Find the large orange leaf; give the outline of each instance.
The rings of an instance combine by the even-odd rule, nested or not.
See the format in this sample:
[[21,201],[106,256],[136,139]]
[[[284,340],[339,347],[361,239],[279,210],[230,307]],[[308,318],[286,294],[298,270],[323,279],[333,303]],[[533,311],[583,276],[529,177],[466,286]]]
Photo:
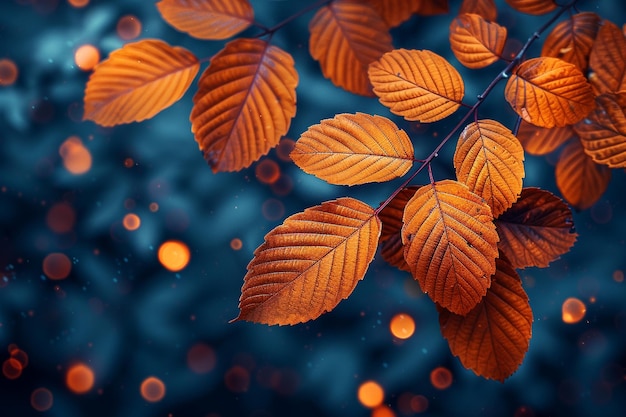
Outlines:
[[220,40],[229,38],[241,32],[253,23],[254,19],[253,9],[248,0],[161,0],[156,5],[163,19],[176,29],[197,38],[202,39]]
[[444,14],[448,12],[448,1],[446,0],[393,0],[367,0],[382,18],[388,26],[393,27],[397,26],[409,19],[414,14],[430,15],[439,14]]
[[190,117],[195,138],[214,172],[239,170],[246,167],[269,151],[288,130],[296,109],[296,96],[295,89],[298,82],[298,76],[291,55],[277,47],[262,40],[241,38],[229,42],[224,49],[213,57],[209,66],[200,78],[198,90],[193,99],[194,105]]
[[301,135],[290,155],[293,161],[304,171],[332,184],[343,185],[354,185],[373,182],[383,182],[402,176],[412,167],[414,155],[413,146],[407,134],[390,120],[381,116],[359,113],[355,114],[340,114],[331,119],[323,120],[320,124],[314,125]]
[[467,13],[471,13],[481,15],[485,20],[493,22],[497,19],[497,8],[494,0],[463,0],[459,11],[459,15]]
[[414,278],[418,280],[423,291],[429,294],[432,300],[449,310],[458,314],[466,314],[482,299],[490,285],[490,277],[495,271],[495,259],[498,255],[497,244],[498,238],[493,221],[491,210],[484,200],[469,190],[466,185],[456,181],[446,180],[419,188],[406,206],[403,217],[402,242],[404,246],[404,256]]
[[518,11],[525,13],[536,15],[546,14],[550,12],[558,7],[557,3],[553,0],[505,0],[509,5]]
[[575,65],[553,57],[541,57],[527,60],[518,66],[506,85],[505,92],[506,99],[512,107],[524,120],[537,126],[546,127],[562,126],[575,123],[585,117],[594,107],[594,96],[590,85],[584,75]]
[[587,154],[591,156],[595,162],[603,164],[613,168],[626,168],[626,90],[620,94],[607,93],[596,97],[597,107],[587,118],[574,126],[579,136]]
[[510,261],[514,268],[523,268],[531,266],[544,267],[564,253],[568,252],[578,236],[573,230],[574,226],[571,211],[562,200],[547,191],[532,187],[523,189],[518,201],[495,221],[500,239],[498,246]]
[[493,216],[497,217],[512,205],[517,199],[522,189],[522,180],[525,174],[523,162],[524,158],[524,151],[519,141],[510,130],[495,120],[481,120],[471,123],[463,130],[459,138],[454,156],[454,164],[456,171],[457,179],[467,185],[471,191],[483,198],[491,208]]
[[294,324],[311,320],[332,309],[343,299],[347,298],[364,275],[375,254],[380,233],[381,225],[373,209],[364,203],[352,198],[340,198],[311,208],[291,216],[265,236],[265,242],[255,250],[253,259],[248,265],[239,305],[240,313],[236,319],[269,324]]
[[439,320],[442,334],[448,341],[452,353],[459,358],[463,366],[486,378],[498,380],[502,382],[516,371],[521,364],[528,349],[532,331],[533,316],[527,295],[522,286],[520,277],[507,260],[500,258],[496,260],[496,271],[491,279],[492,283],[485,296],[479,304],[465,316],[455,314],[441,308],[439,310]]
[[550,56],[562,59],[575,65],[585,74],[589,64],[589,55],[600,25],[600,18],[597,14],[590,12],[584,12],[571,15],[569,19],[561,22],[555,26],[544,42],[541,54],[543,56]]
[[545,155],[555,150],[569,139],[575,135],[571,126],[548,128],[539,127],[522,120],[518,132],[517,137],[521,143],[524,149],[528,154],[535,155]]
[[390,109],[392,113],[402,116],[409,121],[433,122],[444,118],[455,112],[461,104],[464,93],[464,83],[458,71],[442,57],[428,50],[414,50],[398,49],[385,54],[377,61],[371,64],[369,68],[369,77],[374,87],[374,92],[379,98],[381,103]]
[[328,78],[337,86],[341,87],[350,92],[367,96],[372,96],[372,88],[367,76],[368,65],[376,60],[383,54],[393,48],[391,36],[388,27],[371,5],[347,0],[337,0],[319,9],[309,24],[310,36],[310,42],[309,47],[311,56],[320,63],[323,75]]
[[611,178],[611,170],[606,166],[597,164],[585,153],[584,149],[579,140],[574,140],[567,145],[561,154],[556,165],[555,173],[556,183],[565,200],[574,207],[581,210],[591,207],[603,194],[607,187]]
[[507,36],[507,29],[495,23],[491,23],[487,21],[481,16],[477,14],[461,14],[450,23],[450,29],[449,40],[452,51],[459,61],[465,66],[473,69],[486,67],[499,59],[504,48]]
[[173,47],[162,41],[154,39],[147,39],[125,45],[120,49],[113,51],[108,58],[96,66],[87,83],[84,98],[85,105],[83,119],[93,121],[102,126],[110,126],[144,120],[150,118],[179,100],[187,90],[199,70],[199,61],[193,53],[181,47]]
[[607,20],[603,20],[595,40],[591,51],[589,64],[592,72],[589,76],[590,81],[598,94],[610,92],[617,92],[621,90],[626,90],[626,40],[622,31],[618,26]]

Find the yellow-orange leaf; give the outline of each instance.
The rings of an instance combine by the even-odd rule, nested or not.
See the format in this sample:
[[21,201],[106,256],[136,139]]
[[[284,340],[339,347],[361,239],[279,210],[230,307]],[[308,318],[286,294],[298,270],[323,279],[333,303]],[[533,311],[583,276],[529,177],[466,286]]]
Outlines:
[[162,0],[156,4],[159,11],[164,20],[176,29],[199,39],[221,40],[229,38],[246,29],[254,20],[253,9],[248,0]]
[[514,268],[523,268],[531,266],[544,267],[564,253],[568,252],[576,240],[577,235],[573,230],[573,224],[572,213],[562,200],[548,192],[534,187],[523,188],[519,200],[495,221],[500,239],[498,246],[510,261]]
[[459,15],[467,13],[471,13],[481,15],[485,20],[493,22],[497,19],[497,8],[494,0],[463,0],[459,11]]
[[367,74],[368,65],[393,48],[391,36],[388,27],[371,5],[366,3],[358,3],[347,0],[337,0],[319,9],[309,24],[310,35],[310,42],[309,47],[311,56],[320,63],[323,75],[331,80],[336,86],[341,87],[350,92],[367,96],[372,96],[372,89]]
[[626,90],[626,40],[622,32],[618,26],[607,20],[603,20],[595,40],[591,51],[589,65],[592,72],[589,76],[590,81],[594,87],[597,95],[609,92],[617,92],[622,90]]
[[442,57],[428,50],[414,50],[398,49],[385,54],[377,61],[372,63],[369,68],[369,78],[381,103],[390,109],[394,114],[399,115],[410,121],[433,122],[444,118],[455,112],[458,108],[464,95],[464,83],[458,71]]
[[518,11],[529,14],[538,15],[545,14],[550,12],[558,7],[557,3],[553,0],[505,0],[510,6]]
[[551,33],[547,37],[543,46],[541,55],[555,57],[571,63],[575,65],[585,74],[589,64],[589,55],[600,25],[600,18],[597,14],[590,12],[572,14],[569,19],[561,22],[555,26]]
[[364,203],[352,198],[340,198],[311,208],[291,216],[265,236],[265,242],[255,250],[254,257],[248,266],[239,303],[240,313],[236,319],[269,324],[294,324],[311,320],[332,309],[343,299],[347,298],[364,275],[375,254],[380,233],[381,225],[373,209]]
[[507,29],[495,23],[491,23],[487,21],[481,16],[477,14],[461,14],[450,23],[450,29],[449,40],[452,51],[459,61],[466,67],[475,69],[485,67],[497,61],[501,55],[504,48],[507,36]]
[[607,93],[596,97],[597,107],[588,117],[574,126],[580,138],[586,153],[592,157],[595,162],[607,165],[612,168],[626,168],[626,90],[620,94]]
[[459,358],[463,366],[472,370],[478,375],[503,382],[518,369],[528,349],[532,331],[533,316],[527,295],[522,286],[520,277],[507,260],[499,258],[496,262],[496,271],[491,279],[492,283],[485,296],[479,304],[465,316],[454,314],[444,309],[439,308],[439,320],[442,334],[448,341],[452,353]]
[[539,127],[522,120],[518,132],[517,137],[521,143],[524,149],[528,154],[535,155],[544,155],[553,151],[569,139],[575,134],[571,126],[548,128]]
[[519,66],[506,84],[505,97],[511,106],[524,120],[537,126],[546,127],[563,126],[577,122],[586,116],[594,107],[594,96],[590,85],[583,74],[575,65],[553,57],[541,57],[527,60]]
[[406,206],[403,217],[402,242],[404,246],[404,256],[414,278],[418,280],[423,291],[429,294],[432,300],[449,310],[458,314],[466,314],[482,299],[490,285],[490,277],[495,271],[495,259],[498,255],[497,244],[498,238],[493,221],[491,210],[484,200],[469,190],[466,185],[456,181],[446,180],[419,188]]
[[563,150],[556,165],[555,173],[556,183],[564,199],[570,204],[576,208],[582,210],[590,207],[602,196],[608,185],[611,178],[611,170],[606,166],[597,164],[586,154],[579,140],[574,140]]
[[340,114],[331,119],[323,120],[320,124],[314,125],[301,135],[290,155],[293,161],[304,171],[332,184],[343,185],[354,185],[372,182],[383,182],[402,176],[412,167],[414,155],[413,146],[407,134],[390,120],[381,116],[359,113],[355,114]]
[[431,0],[427,1],[421,0],[367,0],[382,18],[388,26],[393,27],[397,26],[409,19],[414,14],[430,15],[447,13],[448,9],[448,0]]
[[209,66],[200,78],[198,90],[193,99],[194,103],[190,118],[195,139],[214,172],[239,170],[248,166],[270,150],[288,130],[292,119],[296,111],[296,96],[295,89],[298,82],[298,76],[291,55],[277,47],[262,40],[241,38],[229,42],[224,49],[213,57]]
[[182,47],[173,47],[162,41],[153,39],[148,39],[126,44],[122,48],[112,52],[108,58],[96,66],[87,83],[84,98],[85,106],[83,119],[93,121],[102,126],[110,126],[144,120],[150,118],[179,100],[187,90],[199,70],[199,62],[195,55]]
[[471,123],[464,129],[459,138],[454,156],[454,164],[456,171],[457,179],[467,185],[471,191],[483,198],[491,208],[493,216],[497,217],[512,205],[517,199],[522,189],[522,180],[524,176],[524,151],[519,141],[510,130],[497,121],[491,120],[480,120]]

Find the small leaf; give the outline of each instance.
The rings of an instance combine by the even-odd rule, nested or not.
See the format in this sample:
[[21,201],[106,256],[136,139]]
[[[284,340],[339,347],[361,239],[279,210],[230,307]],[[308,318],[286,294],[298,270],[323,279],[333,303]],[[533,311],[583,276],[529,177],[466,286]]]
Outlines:
[[572,14],[569,19],[561,22],[555,27],[545,40],[541,54],[543,56],[549,56],[562,59],[575,65],[584,73],[586,72],[589,64],[589,56],[600,25],[600,18],[597,14],[590,12]]
[[573,221],[571,212],[561,199],[546,191],[532,187],[523,189],[517,202],[495,221],[500,239],[498,247],[506,256],[514,268],[523,268],[531,266],[545,267],[561,255],[569,251],[576,240],[577,235],[573,230]]
[[405,246],[404,256],[414,278],[419,281],[422,290],[430,296],[432,300],[449,310],[458,314],[466,314],[482,299],[490,285],[490,277],[495,271],[495,259],[498,255],[497,244],[498,238],[489,206],[478,196],[470,191],[464,184],[449,179],[419,188],[407,204],[403,215],[402,242]]
[[522,180],[525,174],[523,162],[524,158],[524,151],[519,141],[510,130],[495,120],[480,120],[471,123],[464,129],[459,138],[454,156],[454,164],[456,171],[457,179],[468,186],[469,190],[482,197],[492,209],[493,216],[497,217],[512,205],[517,199],[522,189]]
[[253,23],[254,19],[253,9],[248,0],[161,0],[156,5],[161,15],[165,21],[176,29],[199,39],[220,40],[229,38],[243,31]]
[[193,99],[194,105],[190,117],[195,138],[214,172],[235,171],[246,167],[266,153],[286,134],[296,110],[296,88],[298,77],[291,55],[277,47],[262,40],[241,38],[230,42],[217,54],[213,57],[209,66],[200,78],[198,90]]
[[427,1],[419,0],[366,0],[376,11],[382,18],[389,27],[395,27],[410,19],[413,14],[431,15],[440,14],[444,14],[448,12],[448,0]]
[[524,149],[528,154],[535,155],[545,155],[555,150],[569,139],[575,135],[572,127],[568,125],[563,127],[545,128],[539,127],[522,120],[518,132],[517,137],[521,143]]
[[371,5],[359,3],[347,0],[337,0],[319,9],[309,24],[310,35],[310,42],[309,47],[311,56],[320,63],[323,75],[331,80],[333,84],[350,92],[366,96],[372,96],[371,85],[367,76],[368,65],[376,60],[383,54],[393,48],[391,36],[386,24]]
[[494,0],[463,0],[459,11],[459,15],[470,13],[481,15],[485,20],[492,22],[496,21],[497,17],[497,8]]
[[87,83],[85,93],[85,106],[83,120],[91,120],[102,126],[109,126],[140,121],[151,118],[180,99],[187,90],[199,70],[199,60],[189,51],[180,47],[173,47],[162,41],[153,39],[147,39],[127,44],[120,49],[113,51],[108,58],[96,66]]
[[611,178],[611,170],[606,166],[597,164],[585,153],[584,149],[579,140],[573,140],[562,152],[556,165],[555,174],[556,182],[559,189],[565,200],[577,209],[582,210],[590,207],[602,196],[608,185]]
[[350,198],[340,198],[311,208],[291,216],[265,236],[265,242],[255,250],[253,259],[248,265],[239,305],[240,313],[236,319],[268,324],[290,325],[311,320],[332,309],[343,299],[347,298],[364,275],[375,254],[380,233],[381,225],[372,208],[357,200]]
[[407,134],[390,120],[381,116],[373,116],[362,113],[354,114],[340,114],[331,119],[323,120],[320,124],[311,126],[299,139],[290,155],[293,161],[304,171],[332,184],[341,185],[354,185],[375,182],[384,182],[404,175],[412,167],[414,155],[413,146]]
[[505,96],[511,106],[524,120],[537,126],[546,127],[562,126],[575,123],[585,117],[594,107],[593,92],[590,85],[580,70],[574,65],[556,58],[548,57],[541,57],[527,60],[518,66],[506,85]]
[[589,65],[592,72],[588,77],[595,90],[597,95],[604,93],[626,90],[626,40],[623,33],[618,26],[607,20],[603,20],[591,50]]
[[463,366],[472,370],[478,375],[503,382],[519,368],[528,349],[532,331],[533,317],[527,295],[522,286],[520,277],[507,260],[499,258],[496,262],[496,271],[491,280],[492,284],[486,295],[476,307],[465,316],[458,315],[441,308],[439,310],[439,320],[442,334],[448,341],[452,353],[459,358]]
[[558,6],[556,2],[552,0],[506,0],[507,3],[513,8],[520,12],[535,15],[540,15],[548,13],[556,9]]
[[430,51],[398,49],[385,54],[377,61],[371,64],[369,68],[369,76],[373,86],[375,94],[379,97],[381,103],[390,109],[394,114],[402,116],[408,121],[432,122],[445,118],[457,110],[464,95],[464,83],[458,71],[442,57]]
[[495,23],[487,22],[484,18],[477,14],[463,14],[454,19],[450,25],[450,31],[449,40],[452,51],[461,64],[469,68],[476,69],[485,67],[499,60],[505,45],[507,37],[507,29]]

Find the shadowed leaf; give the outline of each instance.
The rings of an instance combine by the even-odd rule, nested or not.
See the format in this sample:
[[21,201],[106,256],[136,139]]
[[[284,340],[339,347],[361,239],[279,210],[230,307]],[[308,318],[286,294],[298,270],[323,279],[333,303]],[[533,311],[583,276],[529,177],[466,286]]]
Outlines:
[[568,125],[563,127],[545,128],[539,127],[522,120],[518,132],[517,137],[521,143],[524,149],[528,154],[535,155],[544,155],[553,151],[575,135],[572,127]]
[[484,18],[477,14],[463,14],[454,19],[450,25],[450,29],[449,40],[452,51],[459,61],[466,67],[475,69],[485,67],[497,61],[501,55],[504,48],[507,36],[507,29],[495,23],[487,22]]
[[493,22],[497,19],[497,8],[494,0],[463,0],[459,11],[459,15],[467,13],[471,13],[481,15],[484,19],[488,21]]
[[410,19],[413,14],[429,15],[444,14],[448,12],[448,0],[427,1],[421,0],[366,0],[376,11],[382,18],[389,27],[395,27]]
[[603,20],[591,50],[589,61],[589,65],[592,72],[588,77],[595,90],[597,95],[604,93],[626,90],[626,40],[623,33],[618,26],[607,20]]
[[600,25],[600,18],[597,14],[588,12],[571,15],[569,19],[561,22],[555,26],[551,33],[547,36],[542,49],[541,55],[555,57],[571,63],[575,65],[584,73],[586,72],[589,64],[589,56]]
[[518,11],[529,14],[536,15],[540,15],[548,13],[556,9],[558,6],[556,2],[552,0],[505,0],[510,6]]
[[410,269],[404,258],[404,247],[402,243],[401,234],[403,213],[407,203],[413,196],[419,187],[411,186],[400,191],[378,215],[382,223],[382,230],[380,240],[381,252],[383,259],[393,266],[410,273]]

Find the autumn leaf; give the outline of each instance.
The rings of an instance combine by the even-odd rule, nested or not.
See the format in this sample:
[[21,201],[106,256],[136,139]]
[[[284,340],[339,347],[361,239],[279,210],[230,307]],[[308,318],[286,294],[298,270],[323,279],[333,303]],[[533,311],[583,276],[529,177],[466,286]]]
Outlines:
[[376,11],[382,18],[389,27],[395,27],[410,19],[413,14],[431,15],[440,14],[444,14],[448,12],[448,0],[442,0],[428,1],[420,0],[366,0]]
[[580,70],[573,64],[551,57],[541,57],[527,60],[517,67],[505,86],[505,97],[511,106],[524,120],[537,126],[546,127],[563,126],[577,122],[586,116],[595,106],[593,92],[590,85]]
[[505,45],[507,37],[507,29],[495,23],[487,22],[484,18],[477,14],[463,14],[454,19],[450,25],[450,31],[449,40],[452,51],[461,64],[469,68],[476,69],[485,67],[499,60]]
[[623,33],[618,26],[607,20],[603,20],[592,47],[589,59],[589,65],[592,72],[588,77],[595,90],[597,96],[603,93],[614,92],[616,93],[622,90],[626,90],[626,40]]
[[556,2],[552,0],[505,0],[511,7],[520,12],[535,15],[540,15],[548,13],[556,9],[558,6]]
[[403,215],[402,242],[404,246],[404,256],[414,278],[419,281],[422,290],[443,307],[458,314],[466,314],[482,299],[490,285],[490,277],[495,271],[495,259],[498,255],[497,244],[498,238],[489,206],[480,197],[473,193],[462,183],[450,180],[445,180],[419,188],[407,204]]
[[470,13],[481,15],[485,20],[492,22],[496,21],[497,17],[497,8],[494,0],[463,0],[459,11],[459,15]]
[[575,135],[575,133],[571,126],[567,125],[562,127],[546,128],[539,127],[522,120],[518,132],[517,137],[521,143],[526,153],[533,155],[544,155],[553,151]]
[[96,66],[87,83],[84,100],[85,104],[83,120],[91,120],[102,126],[109,126],[140,121],[151,118],[180,99],[188,89],[199,70],[199,62],[195,55],[182,47],[173,47],[162,41],[154,39],[146,39],[136,42],[127,44],[111,53],[109,57]]
[[522,189],[522,180],[524,176],[524,151],[519,141],[510,130],[497,121],[491,120],[480,120],[471,123],[463,130],[459,138],[454,156],[454,166],[456,170],[457,179],[466,184],[471,191],[484,199],[491,208],[493,216],[497,217],[512,205],[517,199]]
[[590,12],[572,14],[569,19],[561,22],[555,26],[551,33],[547,36],[542,49],[541,55],[555,57],[571,63],[575,65],[584,73],[586,72],[589,64],[589,56],[600,25],[600,18],[597,14]]
[[414,50],[398,49],[385,54],[377,61],[372,63],[369,68],[369,78],[381,103],[390,109],[392,113],[399,115],[410,121],[433,122],[444,118],[455,112],[461,104],[464,93],[464,83],[458,71],[442,57],[428,50]]
[[286,134],[296,110],[296,96],[295,89],[298,82],[298,76],[291,55],[277,47],[262,40],[241,38],[230,42],[217,54],[213,57],[209,66],[200,78],[198,90],[193,99],[194,104],[190,117],[195,138],[214,172],[235,171],[246,167],[266,153]]
[[547,191],[532,187],[523,189],[517,202],[497,219],[495,221],[499,238],[498,247],[506,256],[514,268],[524,268],[532,266],[545,267],[564,253],[568,252],[576,240],[577,236],[573,229],[572,213],[562,200]]
[[156,4],[161,15],[165,21],[176,29],[199,39],[220,40],[229,38],[243,31],[253,23],[254,19],[253,9],[248,0],[162,0]]
[[491,285],[482,301],[465,316],[452,313],[439,307],[439,321],[442,334],[448,341],[452,353],[459,358],[463,366],[474,371],[477,375],[503,382],[519,368],[528,349],[532,331],[533,317],[528,298],[517,273],[506,259],[498,258],[496,262],[496,270],[491,279]]
[[585,153],[584,149],[579,140],[574,140],[567,145],[561,154],[556,165],[555,173],[556,183],[562,195],[566,201],[577,209],[582,210],[591,207],[601,197],[608,186],[611,176],[611,170],[606,166],[597,164]]
[[331,80],[333,84],[350,92],[366,96],[372,96],[372,88],[367,76],[368,65],[393,48],[391,36],[385,23],[371,5],[347,0],[337,0],[319,9],[309,24],[310,38],[309,48],[311,56],[320,63],[323,75]]
[[381,229],[380,221],[371,207],[353,198],[340,198],[311,208],[291,216],[265,236],[265,242],[255,250],[253,259],[248,265],[239,305],[240,313],[236,319],[268,324],[290,325],[311,320],[332,309],[343,299],[347,298],[364,275],[375,254]]

